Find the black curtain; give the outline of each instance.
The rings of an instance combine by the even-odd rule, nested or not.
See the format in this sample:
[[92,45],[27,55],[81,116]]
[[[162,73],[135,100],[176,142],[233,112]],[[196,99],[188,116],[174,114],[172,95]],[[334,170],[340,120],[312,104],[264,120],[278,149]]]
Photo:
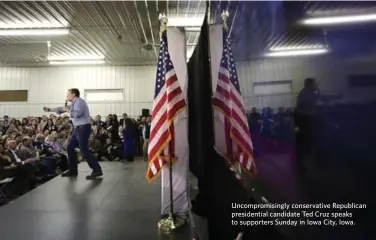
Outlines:
[[241,229],[231,226],[231,202],[243,203],[247,203],[248,201],[246,192],[228,169],[223,159],[214,151],[213,116],[213,112],[211,99],[212,95],[211,70],[209,58],[209,35],[207,18],[205,18],[201,31],[199,40],[194,52],[188,64],[188,73],[189,77],[188,86],[189,153],[190,155],[190,171],[198,177],[199,185],[199,194],[195,206],[196,210],[202,213],[208,217],[209,231],[209,239],[234,239],[234,237]]
[[239,226],[233,226],[231,220],[233,220],[231,214],[237,210],[232,208],[232,203],[255,203],[255,201],[249,197],[246,190],[227,167],[225,161],[214,149],[213,117],[212,98],[211,67],[209,49],[209,29],[207,15],[202,26],[199,40],[194,52],[188,64],[188,102],[189,140],[190,170],[198,178],[199,192],[198,196],[193,207],[193,212],[199,215],[207,216],[209,237],[210,240],[225,240],[234,239],[240,231],[244,231],[245,235],[242,239],[255,239],[255,237],[269,237],[264,231],[270,231],[270,227],[261,226],[245,229]]
[[205,18],[198,43],[188,64],[188,74],[189,78],[188,83],[188,111],[189,131],[190,163],[191,172],[197,176],[195,177],[203,176],[205,171],[205,160],[212,155],[214,139],[213,132],[213,118],[211,100],[211,77],[209,60],[208,41],[208,26],[207,19]]

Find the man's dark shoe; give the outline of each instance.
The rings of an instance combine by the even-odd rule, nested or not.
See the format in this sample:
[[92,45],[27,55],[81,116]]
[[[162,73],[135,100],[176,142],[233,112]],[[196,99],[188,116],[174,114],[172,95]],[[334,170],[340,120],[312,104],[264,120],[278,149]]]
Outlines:
[[76,177],[78,175],[78,171],[70,170],[67,171],[61,174],[62,177]]
[[104,176],[103,175],[102,171],[93,171],[91,174],[91,175],[86,176],[87,181],[88,180],[92,180],[98,177]]

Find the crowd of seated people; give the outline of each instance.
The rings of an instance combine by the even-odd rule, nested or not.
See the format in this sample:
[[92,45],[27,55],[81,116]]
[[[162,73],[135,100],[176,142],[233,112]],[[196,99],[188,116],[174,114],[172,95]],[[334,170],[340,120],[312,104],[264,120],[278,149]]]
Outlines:
[[294,110],[291,108],[287,108],[279,107],[276,114],[273,109],[269,107],[266,107],[262,109],[261,113],[259,113],[258,109],[254,107],[247,115],[249,126],[251,133],[255,134],[259,134],[266,137],[266,138],[279,140],[284,141],[294,141],[294,132],[295,128],[294,119]]
[[[67,152],[67,147],[73,132],[73,126],[68,116],[57,116],[52,114],[48,118],[47,116],[37,117],[27,117],[20,120],[6,116],[0,121],[0,186],[3,179],[12,179],[12,186],[6,194],[13,198],[21,195],[59,174],[67,169],[68,163]],[[133,161],[135,157],[143,155],[143,147],[145,138],[143,129],[150,117],[140,117],[136,120],[124,114],[119,122],[117,115],[111,114],[102,120],[102,116],[98,115],[92,119],[92,133],[89,140],[90,151],[101,161]],[[80,161],[84,160],[80,155],[78,148],[77,151]],[[5,199],[0,199],[0,202]]]

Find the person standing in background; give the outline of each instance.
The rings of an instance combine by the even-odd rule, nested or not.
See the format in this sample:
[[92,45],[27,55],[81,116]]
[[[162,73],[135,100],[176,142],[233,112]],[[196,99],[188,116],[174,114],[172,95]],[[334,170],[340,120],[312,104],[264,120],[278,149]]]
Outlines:
[[78,175],[77,162],[77,155],[75,150],[78,146],[83,156],[86,160],[92,171],[91,175],[86,176],[86,179],[94,179],[103,175],[101,167],[98,162],[98,161],[89,150],[89,138],[91,131],[91,119],[89,109],[87,104],[85,100],[80,97],[80,92],[77,88],[73,88],[68,90],[67,97],[67,101],[73,102],[72,105],[63,107],[54,108],[50,108],[44,107],[43,110],[47,112],[55,112],[58,114],[69,112],[72,119],[73,127],[74,127],[72,136],[67,148],[69,163],[69,170],[62,174],[63,177],[72,177]]
[[145,161],[148,161],[148,149],[150,133],[151,125],[151,117],[150,115],[146,118],[146,122],[143,129],[143,157]]
[[128,161],[134,161],[135,149],[136,131],[136,127],[134,123],[133,123],[131,119],[127,118],[126,120],[125,118],[125,123],[124,127],[122,131],[123,139],[123,157]]
[[118,118],[116,114],[112,114],[111,123],[112,128],[108,131],[111,133],[111,140],[113,144],[118,144],[120,142],[119,127],[119,123]]
[[125,113],[124,112],[123,117],[124,118],[120,119],[120,125],[122,128],[123,130],[125,128],[126,124],[126,119],[128,119],[128,115]]
[[144,144],[143,136],[143,132],[144,126],[146,122],[146,118],[142,116],[140,116],[137,120],[136,124],[137,126],[137,155],[139,156],[143,156],[143,142]]
[[298,157],[300,160],[305,157],[313,154],[316,139],[316,135],[318,127],[317,105],[319,101],[329,101],[329,100],[341,98],[340,94],[336,96],[321,95],[315,78],[306,78],[304,84],[304,88],[300,92],[297,100],[296,117],[297,125],[299,129],[297,144],[298,142]]

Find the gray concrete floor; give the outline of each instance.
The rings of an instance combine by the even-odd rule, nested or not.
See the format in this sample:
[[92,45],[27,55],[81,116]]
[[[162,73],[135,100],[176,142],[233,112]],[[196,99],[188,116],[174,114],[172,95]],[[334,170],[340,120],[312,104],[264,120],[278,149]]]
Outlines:
[[158,232],[157,223],[160,217],[160,184],[158,180],[150,185],[145,179],[146,163],[140,159],[132,163],[102,162],[104,178],[88,182],[84,177],[91,172],[86,163],[81,163],[79,167],[79,176],[75,178],[63,178],[59,176],[42,185],[11,203],[0,208],[0,234],[2,240],[17,240],[21,239],[38,240],[118,240],[122,239],[131,240],[173,239],[184,240],[192,239],[191,230],[189,225],[170,235],[162,235]]

